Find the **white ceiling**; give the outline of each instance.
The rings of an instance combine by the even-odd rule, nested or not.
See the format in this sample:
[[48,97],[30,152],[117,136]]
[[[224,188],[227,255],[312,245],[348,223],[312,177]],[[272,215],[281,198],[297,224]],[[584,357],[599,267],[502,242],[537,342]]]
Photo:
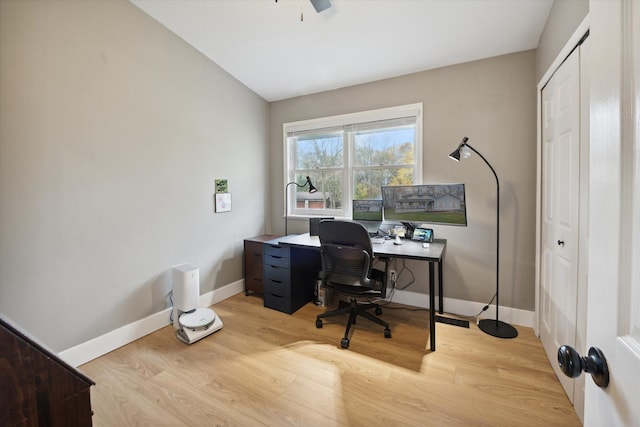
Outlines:
[[267,101],[274,101],[402,75],[439,67],[536,48],[553,0],[331,0],[332,7],[320,13],[316,12],[308,0],[241,0],[130,0],[137,6],[190,44]]

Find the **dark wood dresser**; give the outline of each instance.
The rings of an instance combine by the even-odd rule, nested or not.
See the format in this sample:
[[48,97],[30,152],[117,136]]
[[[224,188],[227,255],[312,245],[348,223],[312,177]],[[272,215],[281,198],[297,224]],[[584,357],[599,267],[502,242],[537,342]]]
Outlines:
[[267,234],[249,238],[244,240],[244,262],[245,284],[245,294],[248,295],[254,292],[260,294],[264,294],[263,252],[264,254],[263,243],[278,237],[277,235],[272,235]]
[[92,413],[90,399],[90,387],[96,383],[62,360],[54,353],[47,349],[7,320],[0,316],[0,387],[2,394],[0,401],[0,426],[47,426],[51,427],[92,426]]

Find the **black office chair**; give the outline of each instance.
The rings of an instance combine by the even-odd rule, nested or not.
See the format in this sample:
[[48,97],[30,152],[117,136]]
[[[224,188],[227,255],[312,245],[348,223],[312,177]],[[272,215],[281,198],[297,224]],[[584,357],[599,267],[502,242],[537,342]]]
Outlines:
[[384,271],[372,268],[373,254],[371,241],[367,230],[360,224],[355,222],[331,220],[324,220],[319,223],[318,231],[321,248],[322,269],[320,276],[326,287],[349,297],[349,303],[341,301],[338,309],[317,315],[316,328],[323,328],[323,318],[346,314],[350,314],[344,336],[341,341],[341,347],[346,349],[349,345],[349,333],[352,325],[356,324],[356,317],[359,315],[383,326],[385,338],[391,338],[391,331],[388,323],[365,310],[374,309],[377,315],[382,314],[382,310],[378,304],[372,303],[362,304],[358,303],[358,298],[384,298],[386,294],[387,274],[389,259],[380,259],[385,265]]

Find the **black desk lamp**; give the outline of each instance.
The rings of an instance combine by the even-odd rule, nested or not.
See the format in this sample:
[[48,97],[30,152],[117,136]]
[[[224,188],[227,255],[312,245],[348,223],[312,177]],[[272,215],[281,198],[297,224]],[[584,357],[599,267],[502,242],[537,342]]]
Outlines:
[[462,141],[456,149],[449,156],[452,160],[460,161],[461,156],[466,159],[471,154],[464,148],[468,148],[480,156],[489,167],[495,176],[496,182],[497,194],[496,213],[497,217],[496,226],[496,234],[497,236],[496,243],[496,315],[495,320],[489,319],[483,319],[479,321],[478,326],[482,331],[490,335],[501,338],[515,338],[518,334],[517,330],[512,326],[499,320],[498,309],[499,311],[499,242],[500,222],[499,205],[500,196],[499,181],[496,173],[494,169],[484,156],[467,143],[468,137],[463,137]]
[[288,183],[285,187],[285,201],[286,205],[285,206],[285,235],[288,235],[288,188],[292,183],[299,187],[302,188],[309,185],[309,193],[313,193],[317,192],[317,189],[312,183],[308,175],[304,184],[299,184],[294,181]]

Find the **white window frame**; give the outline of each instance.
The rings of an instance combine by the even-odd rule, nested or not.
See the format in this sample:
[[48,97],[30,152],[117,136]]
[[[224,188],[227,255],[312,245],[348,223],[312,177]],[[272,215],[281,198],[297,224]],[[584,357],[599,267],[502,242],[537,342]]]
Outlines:
[[[321,118],[287,123],[283,123],[283,188],[286,188],[287,184],[295,180],[295,174],[294,163],[288,136],[291,133],[344,126],[361,123],[412,117],[416,117],[414,151],[414,185],[422,184],[423,156],[423,103],[415,103],[406,105]],[[343,169],[343,192],[342,209],[298,209],[293,197],[284,197],[283,204],[284,209],[283,215],[288,211],[288,218],[307,218],[321,216],[328,216],[345,219],[350,219],[352,215],[351,201],[353,197],[353,135],[348,133],[349,137],[343,140],[345,157]],[[310,177],[313,183],[313,176]]]

